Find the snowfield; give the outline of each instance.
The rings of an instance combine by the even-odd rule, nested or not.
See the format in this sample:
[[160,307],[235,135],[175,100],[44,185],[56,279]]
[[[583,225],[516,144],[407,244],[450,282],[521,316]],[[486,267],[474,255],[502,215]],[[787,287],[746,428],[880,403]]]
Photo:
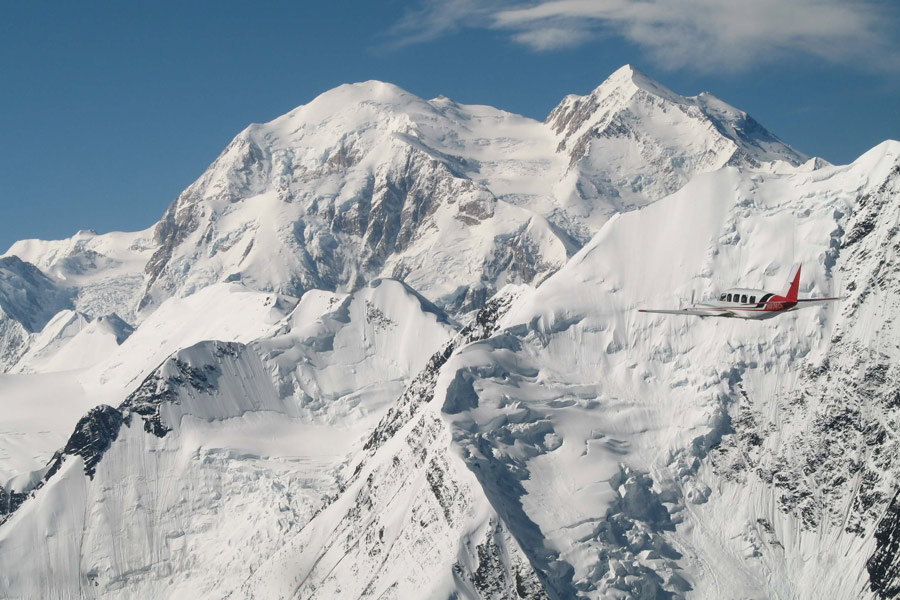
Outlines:
[[[19,241],[0,260],[0,596],[12,598],[584,598],[893,598],[900,595],[900,394],[900,142],[886,141],[847,166],[801,156],[743,112],[709,95],[682,97],[627,65],[587,96],[567,96],[543,123],[485,106],[463,106],[443,97],[427,101],[381,81],[341,86],[273,121],[245,129],[151,229],[135,233],[79,233],[67,241]],[[847,296],[843,301],[758,321],[638,313],[639,308],[675,308],[736,285],[781,292],[802,263],[801,296]]]

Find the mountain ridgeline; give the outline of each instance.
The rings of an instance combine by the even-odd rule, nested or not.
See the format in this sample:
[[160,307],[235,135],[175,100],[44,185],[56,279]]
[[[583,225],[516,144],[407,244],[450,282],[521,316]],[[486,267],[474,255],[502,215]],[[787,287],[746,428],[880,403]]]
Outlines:
[[[490,107],[421,99],[391,84],[373,81],[341,86],[275,120],[246,128],[152,226],[142,232],[80,233],[64,241],[19,241],[0,257],[0,404],[0,536],[0,597],[443,598],[539,599],[662,598],[894,598],[900,589],[900,440],[900,142],[886,141],[848,165],[834,166],[794,150],[748,115],[707,93],[683,97],[626,65],[586,96],[566,96],[543,123]],[[842,302],[756,322],[641,314],[636,309],[714,293],[735,284],[779,291],[802,263],[801,294],[847,296]]]

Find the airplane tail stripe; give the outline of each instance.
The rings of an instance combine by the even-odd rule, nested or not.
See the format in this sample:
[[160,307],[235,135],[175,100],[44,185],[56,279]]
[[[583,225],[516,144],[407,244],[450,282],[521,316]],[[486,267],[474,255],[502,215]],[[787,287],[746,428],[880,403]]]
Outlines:
[[802,265],[799,266],[793,279],[790,285],[790,287],[786,295],[786,300],[789,302],[796,302],[798,298],[799,285],[801,269]]

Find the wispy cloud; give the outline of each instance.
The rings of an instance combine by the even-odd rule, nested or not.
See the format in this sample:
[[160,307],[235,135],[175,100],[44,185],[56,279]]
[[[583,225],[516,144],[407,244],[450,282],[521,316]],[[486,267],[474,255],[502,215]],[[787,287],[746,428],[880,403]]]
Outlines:
[[502,0],[421,0],[419,7],[408,12],[388,33],[392,40],[391,45],[399,47],[430,41],[464,27],[482,27],[491,22],[494,14],[510,4]]
[[612,36],[623,38],[637,45],[657,64],[666,68],[723,69],[740,70],[759,63],[797,55],[813,56],[833,63],[855,64],[863,68],[878,70],[900,70],[900,41],[897,35],[898,11],[890,2],[873,0],[560,0],[529,2],[520,0],[424,0],[417,10],[408,13],[392,32],[398,46],[428,41],[464,27],[487,28],[508,32],[513,40],[537,52],[551,51],[577,46],[597,37]]

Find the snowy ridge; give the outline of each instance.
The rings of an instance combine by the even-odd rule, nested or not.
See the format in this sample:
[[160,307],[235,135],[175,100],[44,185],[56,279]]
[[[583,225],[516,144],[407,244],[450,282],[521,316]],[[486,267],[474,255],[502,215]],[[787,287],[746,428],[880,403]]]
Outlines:
[[34,336],[27,351],[8,372],[13,373],[40,372],[44,373],[87,368],[101,361],[106,357],[115,353],[118,348],[133,331],[132,327],[114,314],[91,319],[84,314],[68,310],[63,310],[56,314],[38,335]]

